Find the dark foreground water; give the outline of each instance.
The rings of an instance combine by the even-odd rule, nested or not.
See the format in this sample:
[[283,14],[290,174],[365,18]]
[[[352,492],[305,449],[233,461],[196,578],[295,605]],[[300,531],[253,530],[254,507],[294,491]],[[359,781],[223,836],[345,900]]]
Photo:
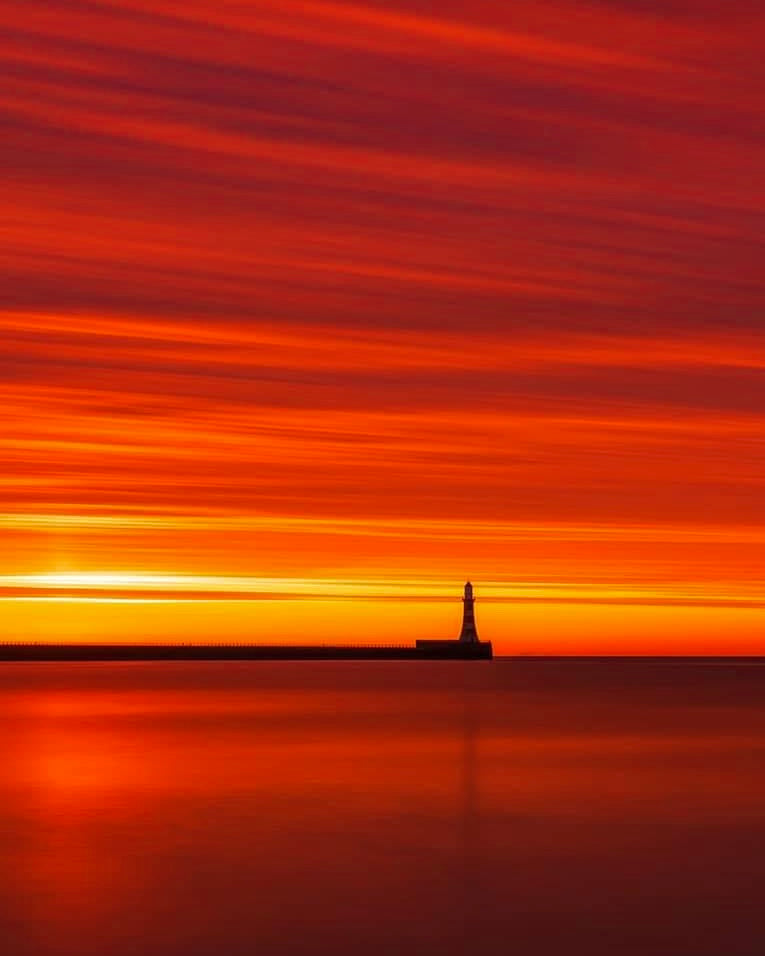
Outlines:
[[496,661],[492,663],[253,663],[5,664],[0,669],[0,948],[5,956],[238,956],[242,954],[547,954],[635,954],[657,956],[759,956],[765,949],[765,667],[754,665]]

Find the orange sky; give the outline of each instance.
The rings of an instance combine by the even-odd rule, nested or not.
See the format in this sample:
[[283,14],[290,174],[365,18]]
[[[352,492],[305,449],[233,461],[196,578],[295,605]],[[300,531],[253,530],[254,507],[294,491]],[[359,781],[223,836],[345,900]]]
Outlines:
[[763,504],[765,154],[761,2],[692,0],[366,2],[159,0],[5,0],[0,13],[3,64],[0,261],[0,454],[0,599],[5,639],[399,639],[457,634],[461,583],[469,575],[476,584],[478,628],[501,652],[764,653]]

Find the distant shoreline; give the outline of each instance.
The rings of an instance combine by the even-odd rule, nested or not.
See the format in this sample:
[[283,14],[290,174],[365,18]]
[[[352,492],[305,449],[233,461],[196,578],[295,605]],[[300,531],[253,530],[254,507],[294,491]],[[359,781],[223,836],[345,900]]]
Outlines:
[[528,654],[520,653],[507,655],[496,655],[500,657],[511,657],[515,660],[609,660],[695,660],[765,660],[765,655],[735,654],[722,655],[718,654]]

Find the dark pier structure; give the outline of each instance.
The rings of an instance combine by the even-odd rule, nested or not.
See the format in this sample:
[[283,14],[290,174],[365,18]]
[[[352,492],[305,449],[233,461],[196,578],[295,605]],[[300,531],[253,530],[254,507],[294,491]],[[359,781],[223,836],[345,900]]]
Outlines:
[[492,643],[479,640],[475,624],[473,588],[469,581],[464,588],[462,629],[458,640],[417,640],[414,645],[381,645],[199,644],[134,644],[78,643],[74,644],[12,643],[0,644],[0,661],[152,661],[317,660],[488,660],[493,658]]

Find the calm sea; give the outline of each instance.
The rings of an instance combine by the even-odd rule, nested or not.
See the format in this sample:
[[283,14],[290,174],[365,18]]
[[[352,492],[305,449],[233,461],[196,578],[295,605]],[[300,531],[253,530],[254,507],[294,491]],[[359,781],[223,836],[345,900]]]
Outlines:
[[643,956],[759,956],[765,949],[765,666],[738,664],[496,661],[478,662],[7,664],[0,667],[0,947],[5,956],[232,956],[248,954],[405,954],[639,954]]

